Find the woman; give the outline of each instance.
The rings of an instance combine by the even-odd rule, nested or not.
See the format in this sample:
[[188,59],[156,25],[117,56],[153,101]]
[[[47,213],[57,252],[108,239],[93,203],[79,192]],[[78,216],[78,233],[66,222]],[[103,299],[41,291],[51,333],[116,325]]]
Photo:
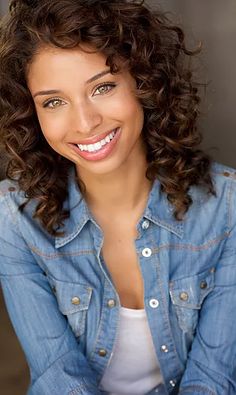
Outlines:
[[235,219],[236,221],[234,171],[212,162],[198,147],[202,137],[196,127],[199,99],[197,87],[185,60],[194,54],[185,48],[183,31],[170,23],[160,11],[152,12],[140,1],[100,1],[61,0],[21,1],[14,0],[1,28],[1,141],[8,153],[7,181],[1,182],[0,257],[1,282],[9,314],[26,356],[31,374],[30,395],[101,394],[144,394],[225,395],[236,394],[235,332],[234,321],[236,310]]

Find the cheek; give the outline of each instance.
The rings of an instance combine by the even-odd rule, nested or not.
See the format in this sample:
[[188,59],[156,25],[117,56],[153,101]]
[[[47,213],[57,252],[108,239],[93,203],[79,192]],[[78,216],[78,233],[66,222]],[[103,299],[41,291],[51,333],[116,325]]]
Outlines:
[[131,122],[134,124],[137,122],[143,121],[143,109],[140,103],[137,99],[131,92],[127,91],[121,95],[116,101],[113,101],[112,105],[113,113],[116,114],[116,117],[119,117],[125,121]]
[[65,129],[63,123],[57,120],[43,117],[39,115],[38,114],[38,118],[41,129],[44,136],[47,141],[51,143],[56,143],[60,141],[63,138]]
[[133,124],[133,126],[138,128],[140,127],[142,128],[144,120],[144,113],[143,109],[141,105],[136,99],[137,98],[133,98],[132,101],[130,100],[125,107],[123,113],[127,120]]

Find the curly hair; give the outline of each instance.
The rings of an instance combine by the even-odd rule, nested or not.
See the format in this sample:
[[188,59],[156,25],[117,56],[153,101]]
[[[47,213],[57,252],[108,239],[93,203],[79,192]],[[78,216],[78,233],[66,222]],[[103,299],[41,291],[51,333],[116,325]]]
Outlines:
[[[172,24],[163,12],[151,10],[143,1],[133,0],[102,1],[62,0],[21,1],[13,0],[10,6],[10,11],[1,24],[0,62],[1,70],[1,97],[0,101],[1,115],[0,120],[1,142],[8,154],[7,176],[17,181],[27,200],[37,199],[37,205],[34,216],[39,219],[46,230],[53,235],[60,235],[59,229],[68,214],[62,207],[67,196],[68,176],[72,163],[52,150],[41,132],[33,101],[27,86],[27,69],[38,50],[43,44],[64,48],[73,48],[82,43],[90,45],[106,56],[106,62],[112,73],[118,72],[117,59],[123,59],[127,64],[130,74],[135,78],[137,85],[137,95],[144,109],[144,125],[142,134],[147,150],[147,161],[148,165],[146,175],[149,180],[159,179],[162,190],[174,207],[174,215],[177,220],[182,220],[192,202],[190,191],[192,185],[202,186],[208,193],[214,194],[214,188],[210,172],[211,159],[199,148],[202,137],[196,125],[200,100],[197,83],[193,81],[193,76],[188,61],[197,51],[191,51],[186,48],[184,34],[181,28]],[[79,185],[82,191],[82,183],[79,179]]]

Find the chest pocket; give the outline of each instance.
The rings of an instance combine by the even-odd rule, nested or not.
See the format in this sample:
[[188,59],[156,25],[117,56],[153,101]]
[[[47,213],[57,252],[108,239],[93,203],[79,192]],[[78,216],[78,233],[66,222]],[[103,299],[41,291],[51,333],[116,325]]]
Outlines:
[[177,280],[171,281],[170,286],[170,296],[176,312],[180,328],[185,332],[191,332],[193,333],[196,328],[198,320],[199,312],[204,300],[209,293],[213,290],[214,286],[214,269],[210,269],[199,274],[181,279]]
[[86,318],[91,298],[92,292],[92,288],[87,285],[75,283],[53,280],[53,290],[57,299],[59,308],[63,315],[67,316],[68,321],[76,337],[78,337],[84,334],[86,323]]

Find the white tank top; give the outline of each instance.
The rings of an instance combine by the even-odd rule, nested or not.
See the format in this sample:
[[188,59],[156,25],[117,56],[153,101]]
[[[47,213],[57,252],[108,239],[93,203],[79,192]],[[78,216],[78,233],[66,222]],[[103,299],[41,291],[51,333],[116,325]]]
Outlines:
[[103,376],[100,384],[100,388],[106,391],[111,395],[143,395],[151,390],[162,382],[163,382],[150,331],[147,320],[145,309],[138,310],[121,307],[120,312],[120,318],[117,337],[113,354]]

